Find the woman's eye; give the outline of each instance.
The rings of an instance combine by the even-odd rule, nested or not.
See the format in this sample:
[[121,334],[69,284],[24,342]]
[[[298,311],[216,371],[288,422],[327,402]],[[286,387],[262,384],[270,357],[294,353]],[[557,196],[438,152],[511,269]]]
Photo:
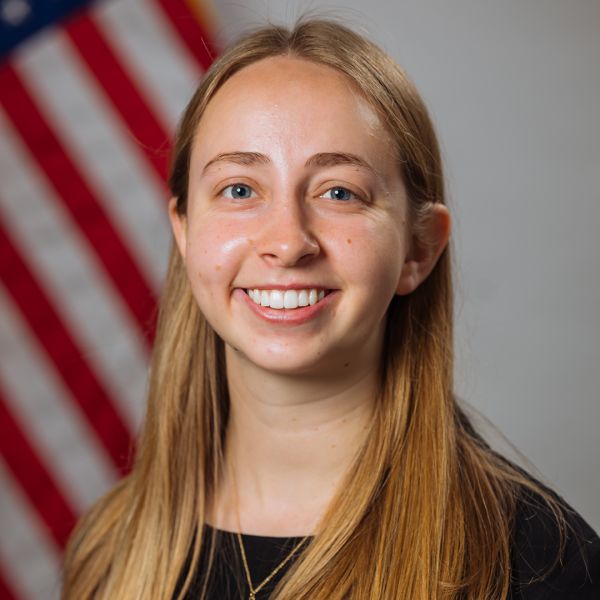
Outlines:
[[346,188],[340,186],[336,186],[326,191],[321,197],[328,198],[334,200],[344,201],[348,201],[357,199],[357,195],[352,192]]
[[228,186],[222,190],[222,194],[227,198],[238,200],[248,199],[253,197],[254,193],[253,189],[249,186],[244,184],[237,183]]

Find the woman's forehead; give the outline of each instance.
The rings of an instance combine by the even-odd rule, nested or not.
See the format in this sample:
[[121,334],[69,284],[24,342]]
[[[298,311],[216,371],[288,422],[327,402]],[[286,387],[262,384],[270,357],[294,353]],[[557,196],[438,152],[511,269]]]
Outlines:
[[227,80],[210,101],[199,123],[195,137],[194,152],[200,159],[217,152],[252,151],[267,154],[278,151],[290,154],[313,154],[333,151],[366,153],[379,160],[379,154],[390,155],[390,138],[374,108],[367,102],[347,76],[332,68],[302,59],[284,56],[264,59],[246,67]]

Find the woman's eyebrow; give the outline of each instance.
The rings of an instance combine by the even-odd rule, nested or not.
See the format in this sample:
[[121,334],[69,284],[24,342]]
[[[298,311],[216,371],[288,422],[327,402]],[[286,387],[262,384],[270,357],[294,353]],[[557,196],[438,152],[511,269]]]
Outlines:
[[327,152],[316,154],[310,157],[305,164],[306,167],[327,167],[341,165],[354,165],[365,169],[377,176],[379,176],[378,172],[366,160],[355,154],[340,152]]
[[245,166],[255,165],[259,164],[263,165],[271,162],[268,156],[260,153],[252,152],[230,152],[226,153],[221,153],[217,155],[209,161],[206,164],[203,169],[203,175],[213,164],[220,162],[228,162]]
[[[377,171],[364,159],[357,155],[343,152],[322,152],[312,156],[305,162],[305,167],[327,167],[341,165],[354,165],[365,169],[378,176]],[[210,160],[203,168],[204,174],[210,167],[219,162],[228,162],[245,166],[260,165],[270,164],[271,160],[267,155],[255,152],[244,152],[239,151],[235,152],[220,153]]]

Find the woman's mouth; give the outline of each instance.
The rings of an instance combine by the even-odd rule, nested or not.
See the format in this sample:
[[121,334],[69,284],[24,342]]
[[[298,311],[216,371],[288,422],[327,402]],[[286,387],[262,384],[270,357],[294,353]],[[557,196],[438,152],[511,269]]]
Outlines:
[[327,290],[313,288],[305,289],[289,289],[285,290],[277,289],[258,289],[246,289],[245,292],[255,304],[265,307],[269,307],[273,309],[295,309],[315,305],[327,295]]

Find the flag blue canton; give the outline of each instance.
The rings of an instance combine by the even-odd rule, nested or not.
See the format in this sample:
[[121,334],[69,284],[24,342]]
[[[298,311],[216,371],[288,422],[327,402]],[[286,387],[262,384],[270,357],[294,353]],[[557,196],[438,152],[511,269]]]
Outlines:
[[75,11],[94,2],[94,0],[0,0],[0,57],[4,58],[9,53],[24,40],[46,26],[62,21]]

